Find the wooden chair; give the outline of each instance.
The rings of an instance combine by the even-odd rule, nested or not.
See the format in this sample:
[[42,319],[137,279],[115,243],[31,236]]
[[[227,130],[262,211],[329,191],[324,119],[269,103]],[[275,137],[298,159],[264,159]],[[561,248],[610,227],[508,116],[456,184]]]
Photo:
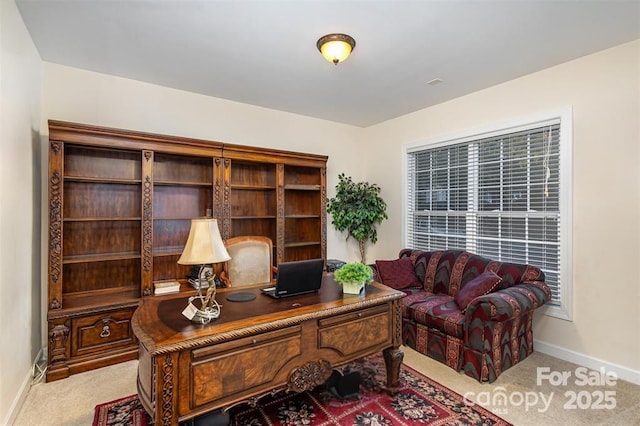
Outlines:
[[262,236],[241,236],[228,239],[225,243],[228,252],[232,259],[224,263],[222,272],[220,277],[228,287],[240,287],[260,283],[267,283],[272,280],[277,270],[273,265],[272,255],[273,251],[271,238]]

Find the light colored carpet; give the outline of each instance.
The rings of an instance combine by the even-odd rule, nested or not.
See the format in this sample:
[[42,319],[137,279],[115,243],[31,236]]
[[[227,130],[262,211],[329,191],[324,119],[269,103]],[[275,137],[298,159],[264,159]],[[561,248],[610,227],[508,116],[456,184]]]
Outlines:
[[[408,348],[403,348],[405,355],[404,362],[408,365],[451,389],[476,401],[496,401],[496,406],[481,404],[515,425],[640,425],[640,387],[620,380],[613,386],[580,385],[580,377],[576,377],[576,365],[545,355],[534,353],[524,361],[503,373],[493,384],[482,384]],[[29,426],[92,425],[95,405],[136,393],[137,360],[71,376],[65,379],[49,383],[36,383],[30,388],[25,402],[14,424],[18,426]],[[547,367],[549,372],[568,372],[572,375],[567,381],[567,386],[552,386],[547,379],[537,386],[537,367]],[[615,405],[614,409],[600,409],[592,408],[604,391],[609,391],[608,400],[601,399],[602,405]],[[507,404],[500,404],[500,396],[506,396]],[[576,408],[572,410],[572,393],[579,397],[573,401]],[[551,401],[546,409],[542,397]],[[529,405],[525,403],[528,397]]]
[[[577,365],[549,356],[535,352],[525,360],[501,374],[495,382],[490,384],[481,384],[476,381],[410,349],[404,348],[405,355],[404,362],[436,381],[463,395],[468,394],[475,401],[481,401],[481,405],[517,426],[534,425],[561,425],[565,426],[582,425],[640,425],[640,386],[617,379],[615,386],[600,386],[582,385],[582,369],[576,374]],[[546,368],[551,372],[566,372],[571,373],[566,386],[552,386],[548,380],[542,380],[541,386],[537,386],[538,368]],[[611,405],[616,404],[614,409],[599,409],[595,408],[599,393],[604,391],[615,392]],[[580,394],[580,401],[572,408],[571,393]],[[486,405],[483,401],[496,399],[497,405]],[[500,395],[506,395],[507,403],[502,405]],[[550,402],[546,410],[542,397]],[[522,401],[527,398],[531,401],[529,405]],[[539,400],[534,404],[536,396]],[[589,398],[592,402],[587,404]]]

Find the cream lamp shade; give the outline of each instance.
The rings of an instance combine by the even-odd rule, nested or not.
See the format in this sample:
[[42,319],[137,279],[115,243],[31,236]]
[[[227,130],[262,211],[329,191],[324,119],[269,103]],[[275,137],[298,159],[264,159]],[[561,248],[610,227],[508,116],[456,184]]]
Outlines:
[[191,226],[188,238],[184,249],[177,263],[184,265],[200,265],[223,262],[230,260],[231,258],[226,249],[219,230],[216,219],[192,219]]
[[335,64],[342,62],[348,58],[355,47],[355,41],[351,36],[344,34],[329,34],[320,38],[317,42],[317,47],[326,60]]

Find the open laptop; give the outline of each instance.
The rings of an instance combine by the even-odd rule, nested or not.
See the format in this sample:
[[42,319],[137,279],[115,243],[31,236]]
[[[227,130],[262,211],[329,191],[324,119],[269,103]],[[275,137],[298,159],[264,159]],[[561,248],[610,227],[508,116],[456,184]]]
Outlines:
[[324,262],[322,258],[288,262],[278,264],[276,283],[275,287],[271,287],[260,289],[264,294],[274,298],[280,298],[314,292],[320,289],[322,281]]

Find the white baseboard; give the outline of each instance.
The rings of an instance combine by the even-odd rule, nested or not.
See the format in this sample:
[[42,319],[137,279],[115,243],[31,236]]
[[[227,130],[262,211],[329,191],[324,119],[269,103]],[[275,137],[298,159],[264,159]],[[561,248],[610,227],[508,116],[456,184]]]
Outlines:
[[542,341],[534,339],[534,349],[539,352],[598,371],[602,366],[606,371],[614,372],[618,378],[635,384],[640,385],[640,371],[635,370],[593,357]]
[[33,376],[35,369],[35,367],[43,355],[43,349],[41,349],[32,364],[32,368],[28,372],[23,381],[8,411],[6,418],[0,420],[0,424],[5,425],[10,425],[14,423],[20,410],[26,399],[26,397],[33,381]]

